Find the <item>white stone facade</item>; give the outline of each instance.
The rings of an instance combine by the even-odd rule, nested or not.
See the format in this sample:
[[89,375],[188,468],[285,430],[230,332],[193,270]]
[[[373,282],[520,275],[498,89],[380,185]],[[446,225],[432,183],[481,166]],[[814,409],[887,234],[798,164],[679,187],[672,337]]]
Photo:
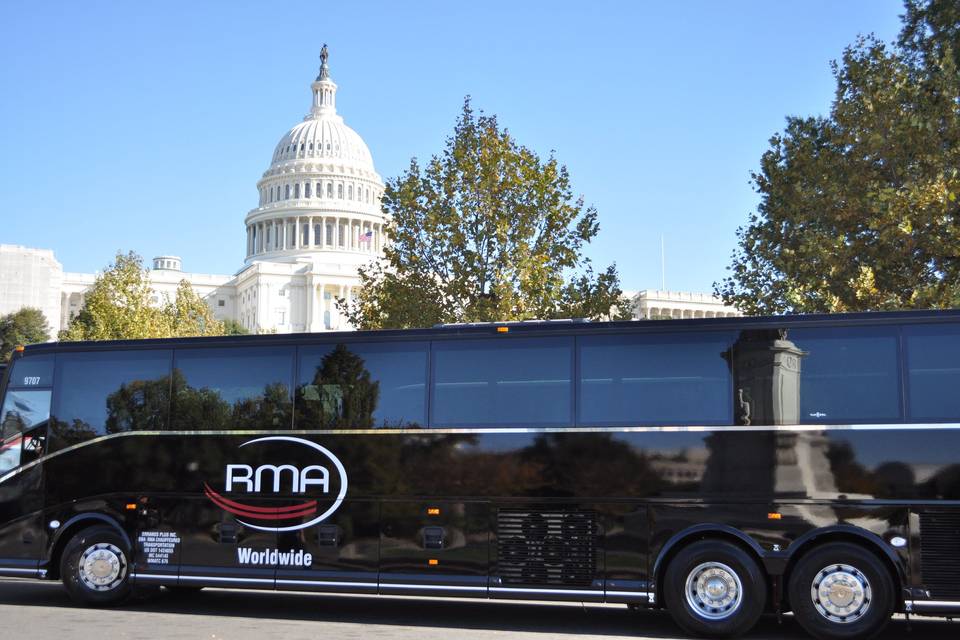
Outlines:
[[0,316],[14,312],[24,307],[38,308],[42,311],[54,333],[60,328],[61,308],[61,291],[63,287],[64,274],[62,266],[56,259],[52,250],[37,249],[16,245],[0,244]]
[[[384,186],[366,143],[336,114],[336,85],[330,77],[325,47],[320,72],[313,84],[310,113],[279,140],[268,168],[257,183],[258,203],[246,216],[245,263],[235,275],[184,273],[181,257],[169,255],[155,257],[149,275],[156,305],[173,298],[180,281],[187,280],[221,320],[233,319],[252,332],[317,332],[351,328],[335,304],[338,298],[352,299],[359,284],[358,268],[382,255],[386,217],[379,206]],[[48,320],[54,337],[82,307],[84,294],[96,279],[96,274],[65,272],[50,250],[0,244],[0,315],[28,306],[41,308]],[[634,317],[710,317],[740,314],[709,295],[645,290],[634,295]]]
[[637,319],[667,319],[729,317],[740,316],[743,314],[735,308],[724,304],[722,300],[710,294],[702,293],[653,290],[643,290],[630,297],[633,301],[633,316]]

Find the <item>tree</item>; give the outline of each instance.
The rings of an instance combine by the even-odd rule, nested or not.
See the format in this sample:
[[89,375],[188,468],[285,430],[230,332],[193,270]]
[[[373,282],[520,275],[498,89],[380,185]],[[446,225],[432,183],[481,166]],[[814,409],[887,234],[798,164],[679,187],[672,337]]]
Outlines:
[[958,4],[953,0],[908,0],[900,40],[890,47],[872,37],[859,38],[832,67],[838,88],[828,117],[789,117],[785,131],[774,136],[752,180],[762,200],[746,227],[738,229],[738,246],[733,254],[730,275],[714,287],[723,300],[748,313],[812,312],[951,307],[960,303],[960,80],[958,73]]
[[231,319],[224,319],[223,324],[224,329],[223,331],[224,335],[248,335],[250,332],[242,324],[235,320]]
[[176,337],[224,335],[225,328],[223,323],[215,319],[212,311],[206,303],[193,289],[188,281],[182,280],[178,285],[174,301],[168,301],[161,309],[161,313],[164,320],[164,329],[168,337]]
[[223,335],[224,325],[215,319],[212,312],[187,281],[182,281],[178,286],[174,300],[165,300],[162,304],[154,303],[148,272],[144,267],[140,256],[132,252],[126,254],[118,253],[114,263],[98,276],[90,290],[86,293],[83,306],[78,314],[60,334],[60,340],[106,340],[171,337],[205,335]]
[[573,197],[568,172],[552,155],[544,161],[498,126],[496,116],[475,115],[468,97],[445,149],[422,169],[414,157],[405,173],[386,183],[382,206],[390,221],[384,259],[360,268],[361,290],[353,304],[340,300],[339,305],[353,325],[364,328],[396,328],[429,326],[441,322],[493,321],[584,316],[594,318],[608,316],[617,305],[626,310],[614,264],[597,275],[581,251],[598,233],[597,212]]
[[0,318],[0,361],[9,361],[14,349],[19,345],[23,345],[48,341],[50,337],[50,329],[46,319],[41,310],[35,308],[25,307]]

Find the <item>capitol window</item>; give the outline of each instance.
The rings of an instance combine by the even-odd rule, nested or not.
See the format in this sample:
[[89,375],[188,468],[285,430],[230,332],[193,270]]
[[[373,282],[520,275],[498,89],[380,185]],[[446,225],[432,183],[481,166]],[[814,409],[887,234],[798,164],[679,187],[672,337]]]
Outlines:
[[270,190],[270,202],[273,202],[274,200],[274,187],[271,187]]
[[290,197],[290,185],[288,184],[286,185],[285,186],[285,199],[289,199]]
[[306,198],[310,198],[311,196],[311,183],[307,182],[308,183],[304,183],[304,197]]
[[326,242],[327,246],[332,246],[333,242],[333,225],[329,223],[326,226]]
[[333,184],[329,182],[327,184],[327,197],[332,198],[333,196]]
[[316,189],[315,194],[316,192],[316,197],[322,197],[322,183],[318,181],[316,184]]
[[300,197],[300,185],[301,184],[297,183],[294,186],[294,198],[299,199]]
[[353,187],[351,184],[348,188],[348,198],[349,200],[353,200]]
[[337,191],[337,195],[338,199],[343,199],[344,193],[343,185],[341,182],[338,186]]
[[314,225],[314,241],[313,246],[321,246],[321,234],[322,226],[319,222]]

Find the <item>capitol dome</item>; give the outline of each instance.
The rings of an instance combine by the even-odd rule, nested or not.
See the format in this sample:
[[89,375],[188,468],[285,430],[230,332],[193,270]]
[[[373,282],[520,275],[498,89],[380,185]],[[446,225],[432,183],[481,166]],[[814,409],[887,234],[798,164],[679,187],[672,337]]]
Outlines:
[[327,50],[324,45],[320,73],[312,84],[312,105],[304,120],[288,131],[275,147],[270,166],[258,182],[259,204],[246,215],[247,236],[246,261],[296,262],[315,260],[356,267],[382,251],[384,218],[380,208],[383,182],[374,165],[371,153],[362,138],[336,112],[337,86],[330,77]]

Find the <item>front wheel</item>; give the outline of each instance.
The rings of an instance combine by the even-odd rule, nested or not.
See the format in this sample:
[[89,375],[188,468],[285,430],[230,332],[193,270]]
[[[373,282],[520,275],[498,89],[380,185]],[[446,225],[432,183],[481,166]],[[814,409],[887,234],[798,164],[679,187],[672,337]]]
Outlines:
[[741,635],[754,626],[764,609],[766,601],[766,582],[760,568],[750,555],[739,547],[728,542],[716,540],[703,540],[692,544],[681,550],[668,565],[664,580],[664,600],[671,616],[686,632],[701,636],[726,638]]
[[106,526],[95,526],[79,532],[68,542],[61,559],[61,574],[62,580],[71,598],[82,604],[94,606],[108,606],[121,603],[129,597],[132,591],[129,573],[129,563],[130,551],[124,538],[113,528]]
[[889,571],[875,554],[857,545],[846,543],[830,543],[813,550],[801,558],[790,576],[788,587],[790,603],[797,621],[808,633],[821,640],[843,640],[872,637],[879,633],[893,614],[895,586]]

